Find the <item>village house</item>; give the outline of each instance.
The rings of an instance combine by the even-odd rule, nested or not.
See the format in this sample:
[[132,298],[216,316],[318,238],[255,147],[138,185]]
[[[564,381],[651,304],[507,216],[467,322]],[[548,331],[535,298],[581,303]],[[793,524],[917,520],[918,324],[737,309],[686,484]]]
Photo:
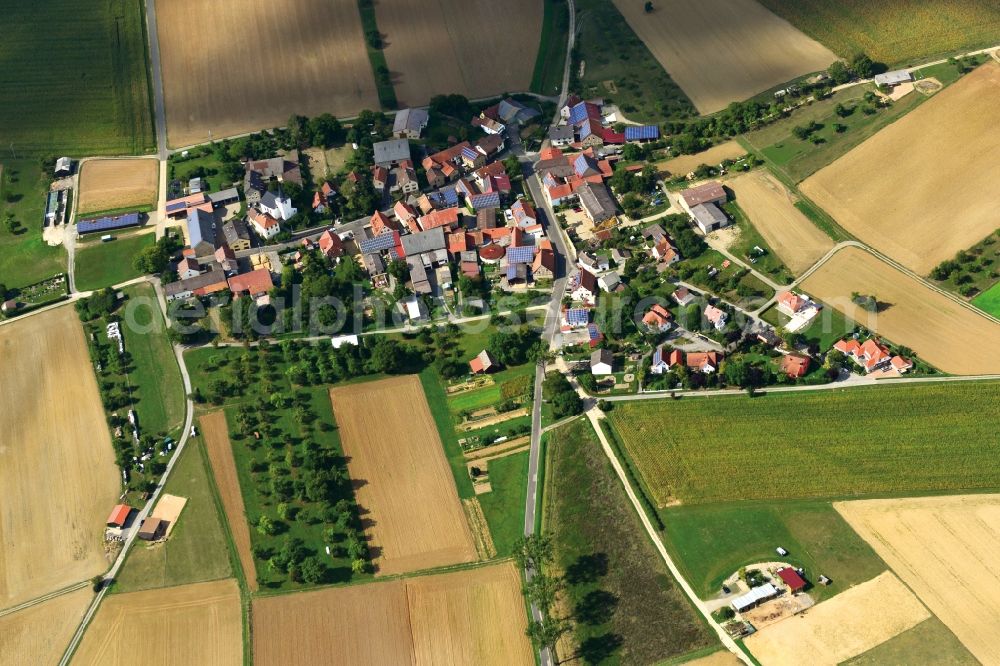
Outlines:
[[181,259],[177,266],[177,275],[179,280],[183,280],[195,277],[201,273],[200,265],[197,260],[191,257],[186,257]]
[[408,139],[392,139],[386,141],[374,142],[373,147],[374,158],[373,161],[375,166],[382,167],[388,169],[397,166],[402,162],[411,160],[410,145]]
[[213,213],[214,207],[208,196],[203,193],[196,193],[183,197],[167,201],[165,209],[167,217],[171,219],[185,219],[191,209],[199,209],[209,214]]
[[610,269],[610,261],[608,257],[604,255],[599,255],[592,252],[584,251],[578,254],[577,263],[580,267],[595,273],[606,271]]
[[605,273],[598,278],[598,284],[603,291],[610,293],[614,293],[624,289],[624,285],[619,275],[616,271],[611,271],[606,273]]
[[228,275],[232,275],[238,273],[238,263],[236,260],[234,251],[228,244],[224,244],[217,248],[214,257],[219,264],[222,271]]
[[685,362],[687,367],[691,370],[700,372],[704,374],[709,374],[717,371],[719,366],[720,354],[714,351],[708,351],[706,352],[691,352],[687,353]]
[[264,194],[258,203],[260,210],[264,213],[278,220],[285,221],[289,220],[297,213],[297,209],[293,206],[290,198],[285,196],[280,192],[276,193],[268,191]]
[[246,296],[256,299],[267,296],[274,286],[270,270],[263,267],[231,277],[227,280],[229,287],[235,298]]
[[593,304],[598,293],[598,287],[596,278],[594,274],[585,269],[581,269],[573,279],[571,294],[572,300]]
[[684,364],[684,355],[682,351],[677,349],[672,349],[669,353],[665,353],[665,345],[659,345],[655,349],[651,359],[650,372],[657,375],[662,374],[668,371],[672,368]]
[[718,331],[723,330],[726,326],[728,316],[726,312],[711,305],[707,305],[704,310],[704,315],[707,321]]
[[781,364],[781,371],[789,377],[794,379],[803,377],[807,374],[811,360],[808,356],[792,353],[782,357]]
[[259,211],[255,209],[250,209],[247,214],[247,218],[254,230],[260,238],[266,240],[271,238],[280,233],[281,229],[279,221],[267,213]]
[[186,224],[188,244],[194,251],[196,256],[204,256],[213,254],[216,246],[216,223],[214,215],[206,212],[199,208],[194,208],[188,212]]
[[340,237],[329,228],[319,237],[318,242],[319,249],[327,259],[332,260],[339,259],[344,253],[344,248],[343,243]]
[[226,274],[220,267],[209,265],[208,270],[195,277],[170,283],[163,285],[164,294],[167,301],[180,300],[208,295],[225,290],[228,286]]
[[405,226],[412,234],[420,230],[417,221],[417,212],[412,206],[402,201],[397,201],[393,207],[393,212],[398,222]]
[[398,138],[411,139],[419,139],[423,131],[427,127],[429,120],[429,114],[427,110],[423,109],[414,109],[409,108],[400,110],[396,113],[393,125],[393,136]]
[[591,355],[590,364],[591,374],[596,375],[611,375],[613,372],[613,366],[614,358],[611,350],[602,348],[594,351]]
[[589,324],[590,309],[585,307],[571,307],[563,306],[562,310],[561,325],[561,330],[565,331],[585,327]]
[[672,297],[679,305],[684,306],[688,305],[696,299],[696,295],[689,291],[687,287],[681,286],[672,293]]
[[718,206],[713,203],[699,204],[691,208],[691,216],[696,225],[704,234],[708,234],[714,231],[725,227],[730,224],[730,220],[726,215]]
[[662,265],[667,266],[674,264],[680,260],[680,255],[676,248],[672,246],[668,239],[665,237],[653,246],[651,252],[652,256]]
[[223,224],[222,229],[224,239],[226,244],[234,251],[248,250],[251,246],[251,237],[245,222],[241,219],[235,218]]
[[280,183],[289,182],[302,186],[302,181],[298,151],[293,149],[285,155],[264,160],[248,161],[245,166],[244,187],[244,195],[249,206],[258,204],[263,196],[268,190],[268,184],[272,179]]
[[585,182],[576,190],[580,203],[588,217],[596,226],[616,218],[617,213],[617,206],[613,197],[607,187],[602,183],[595,183]]
[[672,314],[665,308],[661,305],[655,303],[645,314],[642,320],[645,325],[653,331],[662,332],[668,331],[672,325]]
[[312,206],[314,212],[318,214],[324,214],[328,212],[332,209],[336,196],[336,190],[330,182],[324,181],[314,195]]
[[488,350],[483,349],[478,355],[469,362],[470,370],[474,374],[488,373],[497,368],[498,364]]
[[684,209],[688,214],[693,215],[692,209],[699,205],[708,204],[721,205],[725,203],[727,199],[727,195],[725,190],[721,184],[716,181],[710,181],[685,190],[680,194],[680,201]]
[[573,127],[569,125],[559,125],[550,127],[548,134],[550,145],[558,147],[563,147],[571,145],[575,142],[575,132]]
[[913,367],[912,362],[899,356],[893,356],[887,346],[881,344],[872,337],[861,343],[854,339],[843,339],[834,344],[833,348],[849,357],[867,373],[888,370],[903,374]]
[[776,299],[777,303],[777,309],[784,314],[790,317],[795,315],[810,304],[810,300],[790,291],[784,291],[779,294]]

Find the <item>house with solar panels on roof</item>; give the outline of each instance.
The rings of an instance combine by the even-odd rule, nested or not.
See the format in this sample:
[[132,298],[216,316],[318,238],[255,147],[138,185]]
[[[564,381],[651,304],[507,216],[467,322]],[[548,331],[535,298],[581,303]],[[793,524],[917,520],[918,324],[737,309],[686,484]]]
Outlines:
[[81,219],[77,221],[77,232],[80,234],[103,232],[142,225],[141,213],[133,212],[119,215],[90,218]]
[[637,126],[627,126],[624,131],[624,137],[627,142],[641,142],[654,141],[660,139],[660,131],[658,126],[654,125],[639,125]]
[[569,307],[564,305],[562,309],[561,328],[564,331],[585,328],[590,322],[590,308],[578,306]]

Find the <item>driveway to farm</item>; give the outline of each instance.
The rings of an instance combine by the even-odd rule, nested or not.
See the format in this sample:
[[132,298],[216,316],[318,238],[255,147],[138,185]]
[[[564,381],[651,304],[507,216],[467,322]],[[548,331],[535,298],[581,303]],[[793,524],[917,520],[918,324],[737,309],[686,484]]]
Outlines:
[[149,43],[150,67],[152,74],[152,80],[154,103],[154,120],[157,139],[157,155],[162,162],[168,158],[165,110],[157,26],[156,7],[156,0],[145,0],[145,11],[147,23],[147,32]]

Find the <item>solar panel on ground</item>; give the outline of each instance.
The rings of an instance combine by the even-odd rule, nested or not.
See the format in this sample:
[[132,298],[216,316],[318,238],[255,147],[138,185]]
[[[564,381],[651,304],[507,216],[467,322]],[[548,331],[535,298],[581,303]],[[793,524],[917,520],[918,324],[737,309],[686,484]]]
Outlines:
[[77,231],[82,234],[124,228],[132,226],[136,226],[140,224],[139,213],[129,213],[117,216],[86,219],[77,221]]
[[388,250],[396,245],[396,243],[393,233],[383,234],[367,239],[361,241],[359,246],[362,253],[367,254]]
[[627,141],[640,140],[653,140],[659,138],[659,128],[654,125],[646,125],[642,126],[629,126],[625,128],[625,138]]
[[507,251],[507,256],[508,264],[529,263],[534,259],[534,247],[530,246],[525,246],[523,247],[510,247]]
[[572,326],[581,326],[587,324],[589,320],[589,311],[585,308],[572,308],[567,311],[567,322]]

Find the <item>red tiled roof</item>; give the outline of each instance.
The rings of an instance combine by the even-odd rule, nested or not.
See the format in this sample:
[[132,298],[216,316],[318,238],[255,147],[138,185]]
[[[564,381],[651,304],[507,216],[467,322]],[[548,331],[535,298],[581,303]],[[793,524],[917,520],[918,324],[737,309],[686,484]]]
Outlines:
[[130,506],[123,504],[119,504],[114,507],[105,524],[114,525],[118,527],[123,527],[128,517],[132,510]]
[[504,257],[506,252],[506,248],[496,243],[491,243],[480,248],[479,252],[481,258],[485,261],[495,262]]
[[399,223],[393,220],[380,211],[376,211],[372,216],[371,221],[372,234],[376,236],[392,231],[398,231],[400,227]]
[[274,286],[269,270],[264,267],[229,278],[228,282],[230,290],[235,294],[248,293],[252,296],[256,296],[268,293]]
[[790,588],[792,592],[796,592],[804,588],[807,583],[795,570],[790,567],[786,567],[776,571],[776,573],[781,580]]
[[426,231],[435,228],[444,226],[453,227],[458,224],[460,212],[459,208],[448,208],[440,210],[435,210],[419,218],[418,221],[422,230]]
[[778,295],[777,299],[778,303],[783,305],[791,311],[791,312],[796,313],[806,304],[807,300],[790,291],[784,291]]
[[795,354],[787,354],[782,358],[781,365],[781,370],[788,376],[794,378],[802,377],[807,373],[810,363],[810,357]]
[[338,256],[343,253],[343,245],[342,241],[338,235],[333,233],[330,229],[322,234],[318,240],[318,244],[322,252],[328,256]]
[[718,368],[718,357],[717,352],[713,351],[707,352],[691,352],[687,354],[686,361],[687,367],[701,370],[707,366]]

